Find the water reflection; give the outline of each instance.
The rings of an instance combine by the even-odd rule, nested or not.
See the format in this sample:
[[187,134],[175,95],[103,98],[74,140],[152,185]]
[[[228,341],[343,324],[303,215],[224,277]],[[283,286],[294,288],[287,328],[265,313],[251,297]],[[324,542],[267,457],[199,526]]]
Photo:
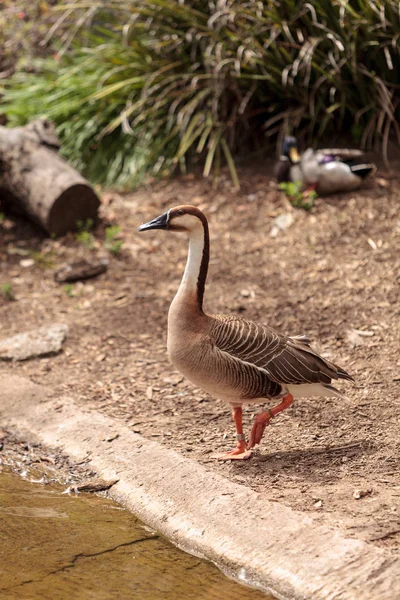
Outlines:
[[0,473],[0,599],[5,600],[122,600],[126,599],[143,600],[268,600],[268,596],[240,585],[225,577],[212,565],[181,552],[143,525],[132,515],[107,499],[88,495],[68,496],[62,494],[63,489],[58,486],[44,486],[30,483],[10,473]]

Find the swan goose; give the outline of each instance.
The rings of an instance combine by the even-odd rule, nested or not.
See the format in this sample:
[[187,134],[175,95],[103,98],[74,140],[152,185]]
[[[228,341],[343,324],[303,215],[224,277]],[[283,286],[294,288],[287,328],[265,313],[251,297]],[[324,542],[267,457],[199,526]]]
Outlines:
[[[292,404],[294,398],[317,396],[343,396],[331,383],[332,379],[354,380],[345,370],[319,356],[310,346],[310,340],[305,336],[288,336],[280,334],[271,328],[236,316],[208,315],[203,311],[203,299],[209,261],[209,231],[206,216],[197,208],[188,204],[172,208],[139,228],[139,232],[160,229],[175,232],[185,232],[189,238],[189,252],[183,277],[177,293],[170,306],[168,317],[168,330],[167,347],[170,358],[176,369],[196,386],[225,401],[231,405],[237,436],[237,445],[234,450],[215,456],[223,460],[234,459],[238,460],[250,458],[252,447],[260,443],[264,430],[271,418]],[[242,423],[242,405],[252,403],[264,403],[275,399],[279,401],[277,405],[256,416],[247,445]]]
[[326,149],[314,150],[310,147],[300,155],[298,151],[297,138],[286,136],[282,145],[282,153],[275,167],[275,175],[278,183],[300,181],[307,192],[314,190],[320,195],[352,191],[359,188],[364,179],[376,171],[376,166],[371,163],[364,163],[359,159],[363,154],[360,150],[352,149]]

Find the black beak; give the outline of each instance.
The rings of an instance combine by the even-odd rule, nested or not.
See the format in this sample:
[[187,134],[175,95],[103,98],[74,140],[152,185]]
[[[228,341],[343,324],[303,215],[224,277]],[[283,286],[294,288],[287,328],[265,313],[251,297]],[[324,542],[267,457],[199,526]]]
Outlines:
[[166,212],[147,223],[141,225],[138,229],[139,232],[155,229],[168,229],[169,214],[170,213]]

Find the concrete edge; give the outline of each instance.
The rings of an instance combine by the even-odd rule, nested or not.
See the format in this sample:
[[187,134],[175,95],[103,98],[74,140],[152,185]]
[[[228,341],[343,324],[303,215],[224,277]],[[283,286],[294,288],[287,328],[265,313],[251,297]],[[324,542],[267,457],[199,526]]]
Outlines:
[[391,553],[358,540],[347,538],[337,530],[316,524],[310,516],[264,498],[260,494],[234,483],[173,451],[131,432],[126,426],[100,414],[83,410],[70,398],[52,399],[51,391],[17,375],[0,376],[0,416],[3,427],[12,427],[22,433],[33,436],[45,445],[60,448],[75,461],[80,461],[89,455],[92,468],[103,478],[120,480],[110,491],[110,496],[125,506],[183,550],[212,561],[228,575],[272,594],[283,600],[392,600],[400,595],[400,559]]

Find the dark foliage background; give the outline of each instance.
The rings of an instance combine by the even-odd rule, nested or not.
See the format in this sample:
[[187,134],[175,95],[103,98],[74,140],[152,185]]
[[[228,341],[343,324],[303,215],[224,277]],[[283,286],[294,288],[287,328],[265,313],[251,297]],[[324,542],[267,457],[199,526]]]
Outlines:
[[[14,74],[2,79],[3,108],[11,125],[21,124],[43,113],[55,121],[63,141],[63,153],[93,181],[109,184],[132,185],[146,177],[171,174],[178,166],[182,171],[200,165],[204,175],[218,174],[221,164],[228,164],[233,180],[237,181],[235,160],[262,148],[269,139],[277,141],[286,133],[295,131],[317,144],[324,135],[341,132],[350,133],[355,143],[365,148],[380,146],[386,159],[389,138],[399,138],[400,8],[396,1],[339,0],[310,2],[289,0],[255,1],[113,0],[109,2],[49,3],[41,2],[29,8],[41,12],[40,30],[34,17],[29,17],[23,37],[40,37],[42,44],[29,61],[19,59]],[[15,22],[21,24],[21,16],[15,16],[16,6],[0,9],[0,19],[12,11]],[[46,26],[43,32],[43,12]]]

